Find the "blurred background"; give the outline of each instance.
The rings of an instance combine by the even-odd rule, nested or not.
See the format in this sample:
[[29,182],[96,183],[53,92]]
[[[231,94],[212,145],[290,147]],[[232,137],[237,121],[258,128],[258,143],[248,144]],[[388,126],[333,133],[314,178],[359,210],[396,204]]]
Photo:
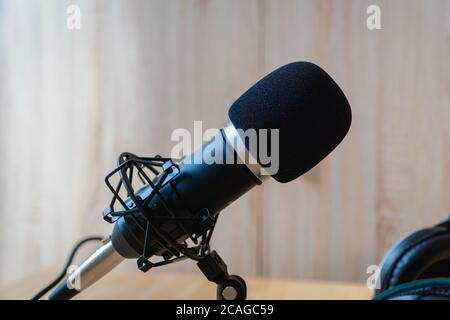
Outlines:
[[[203,120],[203,128],[219,128],[226,124],[228,105],[261,77],[281,65],[298,60],[312,61],[328,71],[347,95],[353,110],[353,125],[346,139],[332,154],[302,178],[285,185],[271,181],[253,190],[222,213],[213,242],[232,272],[247,276],[365,282],[369,265],[377,264],[387,249],[407,232],[440,222],[450,211],[450,0],[345,1],[289,0],[182,0],[98,0],[46,1],[0,0],[0,286],[42,269],[62,266],[70,247],[80,238],[92,234],[108,234],[112,228],[100,217],[111,196],[104,183],[104,176],[114,168],[117,156],[123,151],[149,156],[157,154],[168,155],[175,143],[170,141],[172,130],[179,128],[193,129],[193,120]],[[382,30],[368,30],[366,8],[372,4],[380,5]],[[66,7],[75,3],[81,10],[81,30],[68,30]],[[164,272],[199,272],[194,262],[185,261],[160,270]],[[128,261],[121,268],[136,269],[134,261]]]

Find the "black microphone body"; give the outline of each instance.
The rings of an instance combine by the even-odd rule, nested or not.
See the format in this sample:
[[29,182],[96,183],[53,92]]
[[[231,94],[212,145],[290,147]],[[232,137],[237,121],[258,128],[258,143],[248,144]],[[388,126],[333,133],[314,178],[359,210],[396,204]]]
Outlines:
[[[170,205],[170,209],[177,217],[188,218],[197,218],[203,215],[209,214],[215,217],[219,212],[255,186],[262,183],[249,169],[245,164],[234,163],[226,164],[212,163],[208,164],[205,158],[209,156],[205,153],[206,148],[222,149],[223,163],[227,160],[224,158],[232,152],[233,159],[237,157],[236,152],[226,140],[223,129],[219,134],[179,164],[179,171],[174,176],[170,183],[166,183],[159,191],[161,195]],[[145,236],[145,232],[132,217],[121,217],[116,221],[112,236],[112,244],[119,254],[126,258],[138,258],[142,253]],[[158,227],[180,242],[185,240],[188,236],[179,223],[164,220]],[[202,234],[211,227],[208,223],[188,222],[183,222],[183,226],[191,233]],[[167,215],[167,209],[163,206],[159,197],[154,197],[149,206],[151,215],[160,216]],[[150,240],[150,255],[156,254],[161,255],[165,253],[156,241]],[[137,192],[145,200],[153,190],[148,184]],[[146,225],[143,216],[136,218],[142,225]],[[195,159],[202,160],[195,163]],[[129,198],[127,204],[132,201]]]

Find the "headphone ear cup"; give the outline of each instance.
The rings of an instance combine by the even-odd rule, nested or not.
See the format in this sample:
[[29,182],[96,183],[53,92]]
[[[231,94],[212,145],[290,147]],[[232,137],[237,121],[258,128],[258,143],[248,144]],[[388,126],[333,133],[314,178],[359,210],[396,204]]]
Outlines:
[[380,281],[380,288],[376,290],[377,294],[401,284],[420,279],[436,277],[450,277],[450,230],[442,226],[436,226],[436,227],[420,230],[409,235],[400,241],[389,250],[382,260],[381,264]]

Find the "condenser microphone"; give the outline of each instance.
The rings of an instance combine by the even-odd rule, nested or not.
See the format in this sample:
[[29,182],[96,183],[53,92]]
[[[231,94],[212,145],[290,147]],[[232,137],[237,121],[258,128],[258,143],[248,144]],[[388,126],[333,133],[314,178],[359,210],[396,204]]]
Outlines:
[[[348,132],[351,122],[351,109],[343,92],[331,77],[317,65],[307,62],[295,62],[281,67],[264,77],[241,96],[229,109],[229,123],[218,135],[195,152],[175,165],[170,159],[155,158],[140,158],[128,153],[124,154],[117,170],[127,190],[128,198],[122,200],[114,188],[110,188],[125,210],[120,214],[110,206],[103,214],[111,222],[115,223],[110,242],[101,248],[72,274],[50,295],[50,299],[69,299],[108,272],[125,258],[138,258],[139,268],[144,271],[159,264],[152,263],[147,259],[155,255],[165,258],[164,264],[183,257],[200,260],[203,241],[191,251],[185,243],[189,239],[196,241],[213,229],[218,213],[238,198],[270,176],[279,182],[285,183],[295,179],[311,169],[335,149]],[[260,154],[261,140],[256,148],[251,147],[245,133],[252,130],[259,132],[277,131],[277,135],[265,140],[270,153],[276,153],[278,163],[275,171],[269,169]],[[126,175],[131,165],[135,165],[135,171],[144,166],[156,165],[160,159],[163,171],[152,180],[145,177],[146,185],[135,192],[132,188],[130,179]],[[230,154],[239,161],[227,161]],[[262,138],[257,134],[257,140]],[[275,141],[276,147],[271,147]]]

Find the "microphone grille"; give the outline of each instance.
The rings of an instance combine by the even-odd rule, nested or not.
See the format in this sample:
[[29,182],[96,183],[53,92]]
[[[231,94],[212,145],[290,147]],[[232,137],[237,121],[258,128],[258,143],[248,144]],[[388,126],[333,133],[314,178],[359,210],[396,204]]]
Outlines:
[[[271,176],[279,182],[288,182],[298,177],[315,166],[333,150],[343,139],[349,130],[351,122],[351,111],[350,106],[343,92],[331,77],[317,65],[307,62],[294,62],[281,67],[267,75],[243,94],[229,109],[229,117],[235,128],[244,130],[253,129],[279,129],[279,168],[277,173]],[[253,155],[256,159],[259,155]]]

